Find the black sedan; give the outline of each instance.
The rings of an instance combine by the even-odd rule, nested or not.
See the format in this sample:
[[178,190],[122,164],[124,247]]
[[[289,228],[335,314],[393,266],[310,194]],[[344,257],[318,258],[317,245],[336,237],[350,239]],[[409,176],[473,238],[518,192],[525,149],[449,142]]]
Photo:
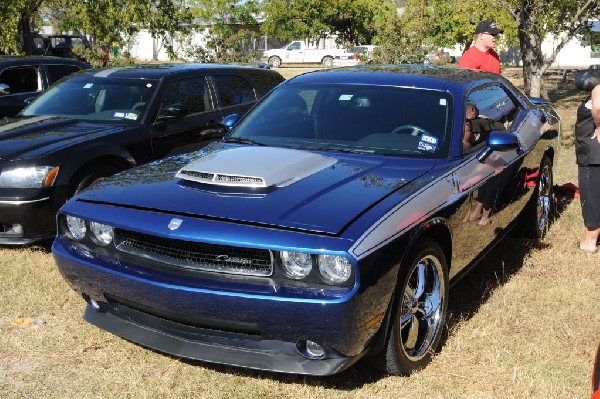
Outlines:
[[196,149],[223,133],[222,118],[229,113],[244,114],[260,97],[285,79],[277,72],[267,69],[247,67],[204,64],[169,64],[165,65],[133,66],[89,71],[75,75],[56,85],[35,100],[15,119],[6,119],[0,122],[0,244],[26,244],[55,235],[55,215],[59,207],[71,196],[96,180],[132,166],[169,155]]
[[76,60],[57,57],[43,57],[39,56],[27,57],[0,56],[0,118],[16,116],[25,106],[27,100],[35,97],[59,80],[64,77],[78,71],[91,68],[88,64]]

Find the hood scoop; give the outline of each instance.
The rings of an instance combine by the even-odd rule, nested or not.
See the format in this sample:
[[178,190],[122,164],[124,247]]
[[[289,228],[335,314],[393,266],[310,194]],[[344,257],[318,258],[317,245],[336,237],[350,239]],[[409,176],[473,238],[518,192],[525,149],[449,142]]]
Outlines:
[[306,151],[273,147],[239,147],[208,154],[184,167],[177,172],[176,177],[184,180],[213,185],[251,188],[284,187],[320,171],[335,164],[338,160]]

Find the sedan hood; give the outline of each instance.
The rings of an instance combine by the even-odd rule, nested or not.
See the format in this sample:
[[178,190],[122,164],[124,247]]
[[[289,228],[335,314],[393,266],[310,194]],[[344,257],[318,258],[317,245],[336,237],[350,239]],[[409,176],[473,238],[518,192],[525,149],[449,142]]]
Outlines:
[[124,127],[111,124],[98,124],[57,117],[45,116],[30,116],[24,117],[7,119],[0,121],[0,159],[20,159],[43,155],[56,151],[59,148],[63,148],[71,143],[85,140],[109,133],[114,133],[124,129]]
[[[253,224],[303,230],[331,234],[337,234],[352,221],[386,197],[434,167],[434,161],[338,153],[320,154],[308,151],[263,147],[236,147],[220,145],[213,151],[205,151],[160,161],[124,172],[111,179],[101,181],[80,195],[78,199],[131,207]],[[219,184],[217,174],[225,178]]]

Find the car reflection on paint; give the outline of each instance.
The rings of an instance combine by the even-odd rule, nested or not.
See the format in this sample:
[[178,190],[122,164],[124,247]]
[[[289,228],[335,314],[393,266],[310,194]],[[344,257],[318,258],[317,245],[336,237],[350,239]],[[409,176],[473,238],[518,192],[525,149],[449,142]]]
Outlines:
[[[234,114],[224,119],[224,125],[233,126],[225,138],[198,151],[129,170],[97,184],[70,200],[58,215],[59,232],[52,249],[61,274],[88,303],[84,319],[123,338],[172,355],[212,362],[289,373],[328,375],[342,371],[364,357],[388,373],[407,375],[427,365],[438,347],[446,319],[450,286],[474,266],[520,220],[538,237],[543,236],[552,215],[552,168],[555,156],[559,117],[546,101],[527,98],[501,76],[462,69],[414,66],[366,66],[318,71],[293,78],[281,84],[241,119]],[[479,131],[485,140],[462,147],[466,108],[476,103],[482,117],[494,120],[496,131]]]

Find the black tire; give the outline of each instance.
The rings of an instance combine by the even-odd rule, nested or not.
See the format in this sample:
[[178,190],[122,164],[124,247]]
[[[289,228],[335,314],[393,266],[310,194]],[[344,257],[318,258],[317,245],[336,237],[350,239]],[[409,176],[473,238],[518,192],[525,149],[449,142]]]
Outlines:
[[98,164],[96,165],[89,166],[77,173],[72,180],[69,191],[69,198],[85,189],[95,181],[112,175],[120,171],[120,169],[116,166],[108,164]]
[[278,68],[281,64],[281,60],[280,58],[276,56],[273,56],[268,59],[268,64],[273,68]]
[[528,228],[534,238],[540,240],[544,238],[553,219],[555,207],[554,203],[553,186],[553,170],[551,160],[545,155],[540,164],[539,173],[534,191],[526,213],[526,220],[529,225]]
[[323,67],[328,68],[332,68],[333,66],[333,58],[329,56],[326,56],[322,59],[322,63]]
[[390,329],[385,347],[382,353],[379,363],[387,373],[395,375],[408,375],[425,367],[430,361],[440,341],[446,321],[449,289],[447,263],[441,247],[434,241],[427,239],[417,245],[406,263],[402,265],[397,292],[395,305],[391,316]]

